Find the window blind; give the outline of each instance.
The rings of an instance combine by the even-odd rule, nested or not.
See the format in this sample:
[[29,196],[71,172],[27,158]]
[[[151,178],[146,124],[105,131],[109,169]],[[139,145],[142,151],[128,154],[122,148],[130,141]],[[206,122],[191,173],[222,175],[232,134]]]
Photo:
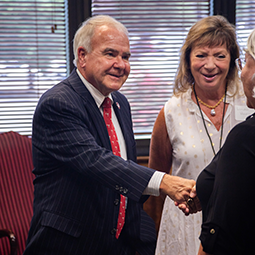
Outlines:
[[205,1],[201,0],[195,1],[163,1],[153,1],[143,0],[137,1],[121,0],[117,1],[92,0],[92,15],[104,14],[109,15],[115,18],[126,26],[129,32],[130,45],[132,54],[130,59],[131,67],[131,72],[128,79],[121,90],[129,100],[131,107],[135,133],[137,138],[143,136],[150,136],[154,123],[159,112],[167,100],[171,97],[173,89],[173,84],[179,60],[179,51],[190,27],[198,20],[207,16],[210,14],[210,1]]
[[15,131],[25,135],[31,135],[32,117],[39,98],[42,93],[66,77],[67,73],[66,46],[66,20],[66,0],[61,0],[0,0],[0,99],[0,132]]
[[249,35],[254,28],[255,30],[255,3],[254,1],[236,0],[236,28],[238,41],[242,51],[241,53],[244,55],[244,53],[243,49],[245,49],[247,44],[247,40]]

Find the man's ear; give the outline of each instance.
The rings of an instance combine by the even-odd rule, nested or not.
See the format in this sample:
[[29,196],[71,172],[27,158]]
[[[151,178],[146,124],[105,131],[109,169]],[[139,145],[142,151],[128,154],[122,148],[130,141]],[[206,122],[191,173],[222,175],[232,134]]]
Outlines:
[[78,50],[78,60],[81,67],[84,67],[86,63],[86,59],[87,51],[83,48],[85,47],[79,47]]

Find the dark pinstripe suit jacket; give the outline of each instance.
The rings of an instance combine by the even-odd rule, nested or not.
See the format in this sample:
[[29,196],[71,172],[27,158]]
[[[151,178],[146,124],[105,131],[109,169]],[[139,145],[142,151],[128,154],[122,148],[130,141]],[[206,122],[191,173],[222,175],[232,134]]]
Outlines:
[[[101,113],[91,95],[74,70],[68,78],[46,92],[40,99],[34,115],[33,124],[33,151],[34,173],[36,177],[34,184],[35,191],[34,206],[34,213],[28,237],[25,255],[32,254],[76,255],[89,254],[134,254],[136,249],[140,254],[154,254],[156,236],[153,222],[142,209],[142,204],[147,197],[141,195],[154,171],[150,169],[136,164],[136,152],[129,104],[124,96],[118,92],[113,92],[114,108],[124,136],[129,160],[126,161],[112,154],[108,133]],[[128,203],[125,224],[119,239],[116,240],[114,230],[116,226],[119,207],[118,202],[121,193],[128,197]],[[115,105],[117,101],[120,108]]]

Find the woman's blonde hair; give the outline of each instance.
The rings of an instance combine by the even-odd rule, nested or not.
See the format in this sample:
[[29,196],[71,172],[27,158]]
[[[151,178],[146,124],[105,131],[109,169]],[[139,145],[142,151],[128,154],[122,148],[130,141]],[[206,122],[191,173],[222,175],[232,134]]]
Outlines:
[[238,71],[235,64],[235,59],[239,57],[240,49],[236,39],[235,27],[227,21],[227,19],[219,15],[209,16],[200,20],[192,26],[181,49],[181,54],[180,61],[175,81],[174,94],[177,95],[188,90],[189,87],[194,83],[194,79],[191,72],[190,67],[190,54],[192,47],[197,46],[206,46],[210,47],[222,45],[225,45],[231,56],[229,72],[227,76],[227,80],[228,86],[238,86],[240,80],[238,76]]

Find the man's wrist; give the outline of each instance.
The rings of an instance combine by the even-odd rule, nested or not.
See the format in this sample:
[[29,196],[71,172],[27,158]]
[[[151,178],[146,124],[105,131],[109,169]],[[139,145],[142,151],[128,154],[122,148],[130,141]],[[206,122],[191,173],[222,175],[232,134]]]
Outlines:
[[155,171],[150,180],[148,184],[143,193],[143,195],[147,195],[158,196],[160,195],[160,186],[162,179],[165,174],[165,173],[159,171]]

